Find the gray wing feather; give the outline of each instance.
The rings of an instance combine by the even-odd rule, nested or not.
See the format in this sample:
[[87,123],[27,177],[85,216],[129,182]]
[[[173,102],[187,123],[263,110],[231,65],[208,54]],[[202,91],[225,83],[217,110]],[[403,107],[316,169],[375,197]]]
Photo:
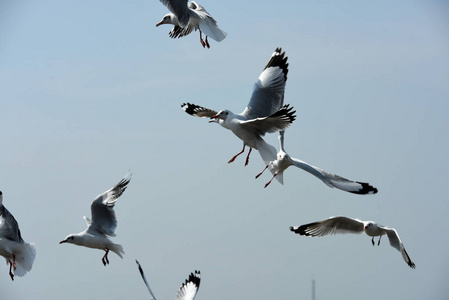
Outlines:
[[242,126],[252,130],[262,136],[266,133],[271,133],[284,130],[296,119],[296,115],[294,115],[296,111],[292,111],[293,107],[288,107],[290,106],[286,105],[270,116],[266,117],[258,118],[242,122]]
[[343,216],[338,216],[336,217],[332,217],[328,219],[296,227],[291,227],[290,230],[301,235],[317,237],[315,236],[323,236],[331,234],[357,233],[364,233],[364,223],[360,220],[348,218]]
[[382,227],[382,228],[386,233],[389,239],[390,245],[399,251],[400,251],[404,261],[412,268],[414,269],[415,265],[411,260],[402,243],[397,232],[394,228]]
[[195,272],[190,274],[188,279],[186,279],[184,283],[181,286],[177,294],[176,299],[177,300],[193,300],[195,297],[198,291],[200,284],[201,279],[200,276],[200,271],[195,270]]
[[131,174],[127,174],[123,179],[112,188],[96,198],[91,205],[91,213],[92,219],[87,231],[93,231],[109,236],[115,236],[115,230],[117,226],[117,221],[115,213],[113,208],[117,199],[119,198],[126,189],[130,179]]
[[186,27],[189,21],[190,17],[190,11],[187,5],[188,0],[160,0],[160,2],[164,4],[173,14],[175,14],[178,19],[179,24],[183,27]]
[[184,111],[189,114],[193,116],[205,118],[209,118],[217,114],[218,112],[214,110],[202,107],[194,104],[188,103],[183,103],[181,106]]
[[3,238],[20,243],[24,243],[24,241],[21,236],[20,230],[17,222],[12,214],[7,210],[5,206],[1,205],[0,208],[0,237]]

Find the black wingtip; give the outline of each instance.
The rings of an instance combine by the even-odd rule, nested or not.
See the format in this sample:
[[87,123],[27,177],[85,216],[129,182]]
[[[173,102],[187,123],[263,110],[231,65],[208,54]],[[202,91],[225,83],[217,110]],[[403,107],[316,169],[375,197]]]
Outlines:
[[361,182],[356,182],[362,185],[362,188],[357,191],[351,191],[351,193],[364,195],[367,194],[374,194],[378,193],[378,189],[374,187],[367,183]]
[[284,76],[284,80],[286,81],[287,80],[288,68],[289,64],[287,63],[288,57],[285,56],[285,52],[281,53],[282,49],[283,48],[278,47],[272,55],[269,61],[265,67],[264,70],[270,67],[278,67],[282,69]]

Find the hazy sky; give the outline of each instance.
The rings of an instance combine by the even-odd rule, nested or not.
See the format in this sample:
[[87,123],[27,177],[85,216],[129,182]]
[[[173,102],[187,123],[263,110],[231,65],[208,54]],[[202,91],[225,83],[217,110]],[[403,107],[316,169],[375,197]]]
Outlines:
[[[211,49],[201,48],[198,32],[174,41],[167,36],[171,26],[154,27],[168,11],[158,0],[112,1],[25,1],[0,1],[0,185],[5,205],[18,220],[24,240],[36,243],[37,255],[33,268],[26,276],[10,281],[7,265],[0,264],[0,299],[149,299],[134,260],[138,258],[158,299],[173,299],[181,283],[196,269],[202,270],[202,283],[196,299],[311,299],[311,279],[316,279],[316,299],[447,299],[449,271],[447,171],[449,167],[449,4],[445,1],[256,1],[200,1],[229,35],[223,42],[210,41]],[[228,166],[227,161],[242,148],[242,142],[228,130],[184,113],[179,105],[186,101],[212,108],[242,112],[248,102],[255,82],[276,47],[282,47],[290,59],[285,101],[296,107],[298,118],[286,132],[286,148],[290,155],[350,179],[369,182],[380,190],[376,195],[360,196],[329,188],[312,176],[293,167],[284,172],[284,185],[274,182],[264,190],[269,174],[254,178],[265,166],[256,150],[246,168],[242,156]],[[101,264],[102,251],[58,243],[69,234],[85,230],[84,215],[89,216],[91,200],[114,185],[130,170],[134,173],[130,185],[115,206],[118,225],[114,242],[122,244],[126,253],[123,260],[111,252],[107,268]],[[411,270],[384,237],[380,246],[372,247],[369,236],[346,235],[310,238],[293,234],[288,228],[337,215],[373,220],[396,229],[417,269]],[[278,148],[277,134],[270,134],[265,139]]]

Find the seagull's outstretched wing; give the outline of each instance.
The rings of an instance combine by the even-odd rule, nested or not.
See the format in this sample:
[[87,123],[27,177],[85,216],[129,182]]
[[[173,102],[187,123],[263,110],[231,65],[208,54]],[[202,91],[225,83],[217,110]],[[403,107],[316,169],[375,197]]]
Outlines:
[[242,113],[247,119],[252,119],[269,116],[276,112],[283,106],[285,86],[287,78],[288,68],[287,58],[281,48],[277,48],[271,57],[269,61],[255,84],[251,98],[248,105]]
[[2,203],[3,199],[3,195],[0,190],[0,238],[7,239],[19,243],[25,243],[21,236],[20,230],[17,222],[14,217]]
[[189,114],[193,116],[205,118],[209,118],[217,114],[218,112],[214,110],[202,107],[194,104],[188,103],[183,103],[181,106],[184,111]]
[[[92,231],[109,236],[115,236],[115,230],[117,226],[117,221],[115,213],[113,208],[117,199],[119,198],[126,189],[129,182],[130,182],[132,174],[128,173],[123,179],[112,188],[100,195],[92,202],[91,207],[91,211],[92,219],[88,228],[88,231]],[[89,218],[86,218],[86,222],[88,222]]]
[[410,267],[414,269],[415,265],[411,260],[402,243],[397,232],[394,228],[382,227],[382,228],[386,233],[389,239],[390,245],[400,251],[402,256],[404,260]]
[[186,27],[189,21],[190,17],[190,13],[189,9],[187,5],[188,1],[186,0],[160,0],[160,2],[164,4],[178,19],[179,24],[183,27]]
[[379,191],[374,187],[367,183],[349,180],[340,176],[326,172],[319,168],[311,165],[301,160],[295,158],[291,158],[295,166],[304,170],[315,176],[323,181],[327,185],[330,187],[334,187],[338,189],[352,193],[359,194],[375,194]]
[[150,299],[155,300],[156,300],[156,299],[147,281],[142,268],[141,267],[141,266],[137,260],[136,261],[136,262],[138,266],[139,271],[144,282],[146,286],[149,291],[152,298]]
[[262,136],[266,133],[272,133],[278,131],[283,130],[290,126],[296,118],[295,111],[292,111],[293,107],[289,107],[289,105],[285,105],[279,110],[273,114],[267,117],[257,118],[242,122],[242,126],[253,131]]
[[290,230],[298,234],[302,235],[315,237],[318,236],[323,236],[331,234],[356,233],[360,234],[364,232],[364,225],[363,221],[342,216],[338,216],[336,217],[332,217],[328,219],[300,226],[294,227],[290,227]]
[[190,274],[188,279],[182,284],[176,296],[176,300],[192,300],[194,299],[199,288],[201,279],[200,276],[200,271],[195,270],[195,272]]

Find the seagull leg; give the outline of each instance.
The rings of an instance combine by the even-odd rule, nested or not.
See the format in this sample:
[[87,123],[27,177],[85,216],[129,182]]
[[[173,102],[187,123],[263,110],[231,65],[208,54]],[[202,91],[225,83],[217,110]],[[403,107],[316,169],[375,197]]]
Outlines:
[[249,157],[252,150],[252,148],[250,147],[247,157],[246,156],[245,166],[247,166],[249,162]]
[[102,261],[105,267],[108,263],[109,265],[109,261],[107,256],[109,252],[109,249],[105,248],[107,249],[104,249],[106,253],[105,254],[102,259]]
[[375,245],[374,238],[373,236],[372,238],[372,245],[374,246]]
[[202,37],[202,33],[200,29],[199,28],[200,37],[200,41],[204,49],[206,47],[206,43],[203,41]]
[[208,49],[209,47],[210,49],[210,44],[208,43],[208,39],[206,35],[205,43]]
[[12,272],[13,262],[9,261],[10,265],[9,274],[13,282],[14,278],[14,274]]
[[13,258],[13,266],[15,271],[17,267],[16,268],[16,264],[15,259],[16,259],[15,254],[12,254]]
[[269,163],[268,165],[266,165],[262,172],[261,172],[257,175],[256,175],[255,179],[256,177],[256,179],[262,175],[265,170],[269,167]]
[[228,161],[228,163],[230,163],[235,162],[233,161],[237,158],[236,157],[243,153],[245,149],[245,145],[244,144],[242,151],[237,154]]
[[378,247],[380,245],[381,237],[380,235],[378,242]]
[[275,173],[269,182],[266,183],[264,187],[265,188],[270,184],[277,174],[278,173]]

